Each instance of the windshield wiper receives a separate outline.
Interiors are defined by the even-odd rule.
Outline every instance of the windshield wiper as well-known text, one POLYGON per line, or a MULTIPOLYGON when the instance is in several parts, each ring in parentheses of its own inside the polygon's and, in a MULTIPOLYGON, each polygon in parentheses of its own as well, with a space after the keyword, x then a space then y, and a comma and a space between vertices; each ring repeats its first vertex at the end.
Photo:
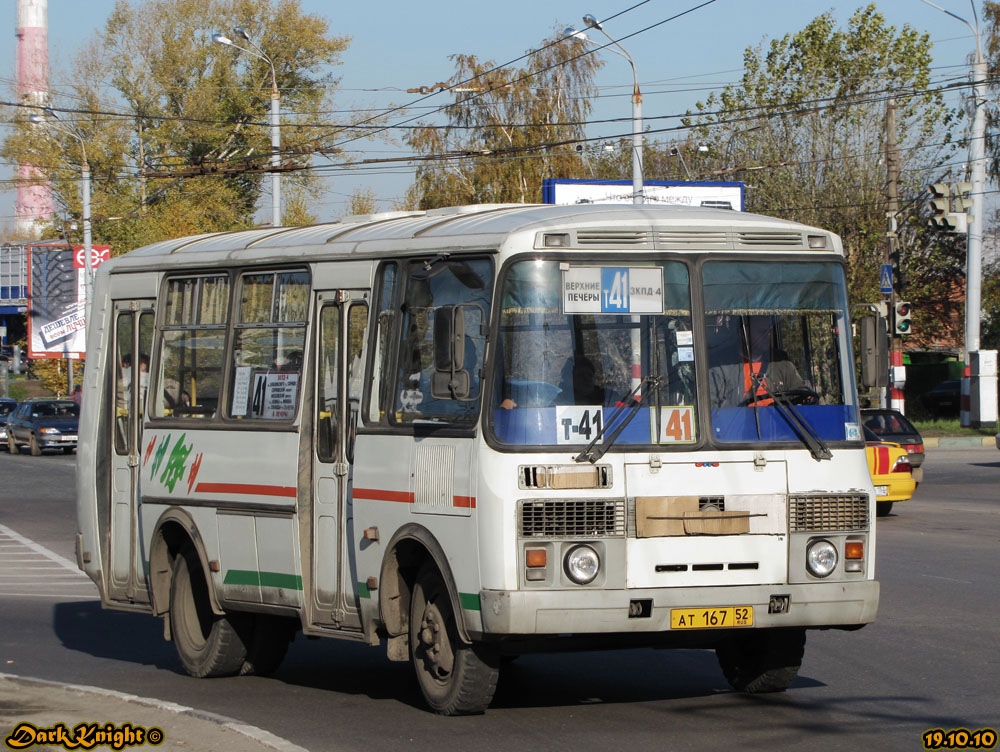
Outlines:
POLYGON ((642 405, 641 397, 645 386, 651 384, 659 385, 660 377, 651 377, 647 376, 642 379, 637 386, 619 400, 619 406, 610 418, 582 452, 572 459, 576 462, 588 461, 594 464, 604 455, 631 421, 642 405), (608 436, 608 440, 599 446, 597 444, 602 438, 610 426, 617 422, 617 425, 612 433, 608 436), (628 413, 619 419, 627 408, 628 413), (639 392, 639 398, 636 398, 635 394, 639 392))
POLYGON ((832 454, 828 446, 799 412, 793 403, 780 396, 780 391, 776 394, 771 392, 763 380, 752 376, 753 386, 753 402, 757 426, 758 438, 760 438, 760 432, 759 417, 757 411, 757 388, 761 389, 766 397, 770 398, 779 412, 817 461, 832 459, 832 454))

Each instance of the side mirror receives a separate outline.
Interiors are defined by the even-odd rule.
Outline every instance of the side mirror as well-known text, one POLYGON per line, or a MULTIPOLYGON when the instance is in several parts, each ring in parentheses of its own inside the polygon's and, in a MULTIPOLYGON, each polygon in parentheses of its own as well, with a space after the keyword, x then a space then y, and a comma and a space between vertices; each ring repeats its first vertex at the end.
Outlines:
POLYGON ((470 373, 463 368, 465 356, 465 319, 459 306, 442 306, 436 310, 434 321, 434 347, 435 369, 431 379, 431 395, 436 398, 464 400, 468 398, 470 390, 470 373))
POLYGON ((889 365, 888 342, 886 319, 878 315, 866 316, 861 321, 861 368, 862 384, 867 387, 886 387, 889 382, 889 365))

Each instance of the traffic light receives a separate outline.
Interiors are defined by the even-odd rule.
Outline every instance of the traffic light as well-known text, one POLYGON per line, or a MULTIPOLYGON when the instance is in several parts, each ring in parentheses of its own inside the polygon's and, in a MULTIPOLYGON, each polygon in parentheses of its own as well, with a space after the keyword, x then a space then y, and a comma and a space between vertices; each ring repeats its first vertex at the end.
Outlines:
POLYGON ((944 183, 935 183, 928 186, 928 190, 931 194, 929 205, 934 216, 931 221, 932 224, 939 224, 938 218, 943 216, 951 211, 951 204, 950 200, 951 190, 949 185, 944 183))
POLYGON ((897 295, 901 295, 904 293, 906 281, 904 275, 901 265, 901 253, 897 250, 890 254, 890 260, 892 271, 892 285, 894 290, 897 295))
POLYGON ((968 210, 971 206, 971 199, 968 198, 972 188, 971 184, 959 182, 953 185, 942 183, 935 183, 928 186, 931 197, 929 201, 929 207, 933 214, 928 223, 945 231, 955 233, 966 233, 968 229, 968 210), (952 211, 952 197, 954 193, 954 211, 952 211))
POLYGON ((903 301, 895 302, 894 313, 894 330, 896 335, 904 335, 912 333, 912 323, 911 318, 912 310, 912 306, 910 302, 903 301))

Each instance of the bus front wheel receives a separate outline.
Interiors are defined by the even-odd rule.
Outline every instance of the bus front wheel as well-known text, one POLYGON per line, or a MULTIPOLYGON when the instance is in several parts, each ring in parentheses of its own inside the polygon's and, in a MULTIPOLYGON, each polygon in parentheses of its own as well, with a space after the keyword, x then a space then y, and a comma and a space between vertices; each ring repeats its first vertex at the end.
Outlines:
POLYGON ((489 704, 495 691, 499 672, 499 658, 496 652, 483 646, 465 644, 458 634, 451 599, 443 579, 432 563, 422 565, 417 577, 411 602, 409 641, 411 659, 420 688, 427 702, 434 711, 444 715, 457 715, 482 713, 489 704))
POLYGON ((246 648, 230 616, 217 616, 212 612, 206 581, 202 573, 198 555, 191 546, 185 546, 175 559, 170 594, 170 612, 171 632, 179 658, 186 672, 197 678, 234 675, 240 672, 247 654, 246 648))
POLYGON ((727 680, 734 689, 750 694, 785 691, 797 677, 803 656, 806 636, 803 628, 752 630, 738 632, 716 647, 717 658, 727 680))

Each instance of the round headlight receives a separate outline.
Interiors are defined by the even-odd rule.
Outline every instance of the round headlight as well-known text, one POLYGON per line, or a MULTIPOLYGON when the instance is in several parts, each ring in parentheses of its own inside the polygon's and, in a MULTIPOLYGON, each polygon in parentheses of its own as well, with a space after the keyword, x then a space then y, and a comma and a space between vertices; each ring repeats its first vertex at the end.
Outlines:
POLYGON ((600 559, 596 551, 588 545, 577 545, 567 553, 564 563, 566 574, 575 582, 579 584, 587 584, 594 580, 600 569, 600 559))
POLYGON ((816 577, 827 577, 835 570, 838 560, 837 550, 833 544, 826 540, 818 539, 809 544, 806 553, 806 563, 808 571, 816 577))

